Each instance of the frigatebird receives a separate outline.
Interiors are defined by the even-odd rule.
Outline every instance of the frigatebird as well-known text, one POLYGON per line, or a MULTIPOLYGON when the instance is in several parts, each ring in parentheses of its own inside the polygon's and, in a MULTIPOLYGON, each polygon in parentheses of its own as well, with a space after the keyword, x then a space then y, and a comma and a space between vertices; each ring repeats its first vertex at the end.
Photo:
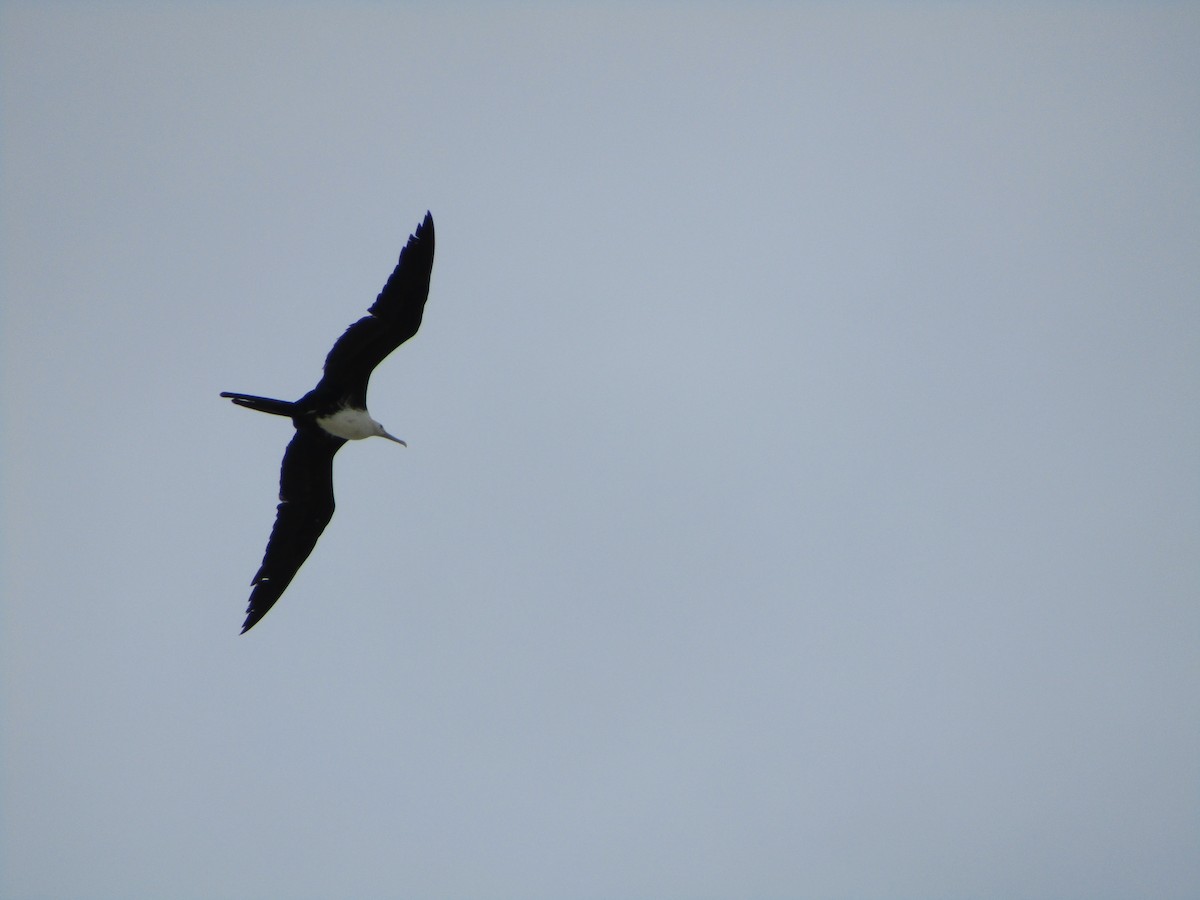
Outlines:
POLYGON ((284 592, 313 549, 335 510, 332 476, 333 457, 347 441, 379 436, 407 446, 371 417, 366 408, 368 381, 373 370, 396 348, 414 335, 420 326, 429 289, 434 253, 434 225, 429 212, 403 248, 395 269, 365 317, 352 324, 336 342, 326 357, 322 377, 314 389, 295 402, 224 391, 220 394, 235 404, 270 414, 290 417, 296 430, 283 456, 276 518, 261 566, 251 582, 253 588, 241 634, 261 620, 284 592))

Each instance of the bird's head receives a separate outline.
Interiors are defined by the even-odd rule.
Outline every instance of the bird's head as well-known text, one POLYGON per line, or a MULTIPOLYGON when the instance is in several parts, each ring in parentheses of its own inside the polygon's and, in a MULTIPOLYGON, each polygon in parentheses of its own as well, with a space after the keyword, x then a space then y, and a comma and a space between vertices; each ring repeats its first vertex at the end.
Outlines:
POLYGON ((403 446, 407 446, 406 442, 392 435, 386 431, 382 424, 376 421, 372 420, 373 432, 373 436, 379 436, 395 442, 403 446))

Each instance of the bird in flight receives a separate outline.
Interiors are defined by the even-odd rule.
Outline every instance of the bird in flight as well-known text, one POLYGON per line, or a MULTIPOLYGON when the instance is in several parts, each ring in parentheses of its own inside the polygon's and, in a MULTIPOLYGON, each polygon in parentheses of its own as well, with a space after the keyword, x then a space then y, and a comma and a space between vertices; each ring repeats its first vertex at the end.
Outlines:
POLYGON ((434 225, 429 212, 402 249, 397 266, 366 315, 348 328, 326 356, 322 378, 313 390, 294 402, 223 391, 220 396, 250 409, 291 418, 296 431, 283 456, 276 518, 261 565, 254 578, 242 634, 259 622, 279 599, 313 549, 335 510, 332 476, 333 457, 347 441, 379 436, 407 446, 371 417, 365 405, 369 378, 375 367, 419 329, 429 289, 434 253, 434 225))

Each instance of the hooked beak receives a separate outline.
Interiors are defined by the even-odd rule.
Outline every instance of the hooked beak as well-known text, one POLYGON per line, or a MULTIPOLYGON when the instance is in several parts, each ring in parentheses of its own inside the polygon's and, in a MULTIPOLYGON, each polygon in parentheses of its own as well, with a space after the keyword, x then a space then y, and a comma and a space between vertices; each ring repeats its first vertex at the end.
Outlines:
POLYGON ((379 436, 380 436, 395 442, 403 446, 408 447, 405 441, 400 439, 381 429, 379 436))

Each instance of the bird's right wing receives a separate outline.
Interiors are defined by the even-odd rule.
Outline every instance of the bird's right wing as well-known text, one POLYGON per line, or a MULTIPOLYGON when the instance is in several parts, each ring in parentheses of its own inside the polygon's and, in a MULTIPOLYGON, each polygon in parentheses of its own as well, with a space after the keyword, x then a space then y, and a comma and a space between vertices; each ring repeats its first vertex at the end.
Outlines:
POLYGON ((332 477, 333 456, 346 441, 327 434, 316 425, 299 428, 286 450, 281 467, 280 496, 276 519, 261 566, 251 583, 253 588, 242 633, 254 626, 278 600, 311 552, 333 514, 335 508, 332 477))
POLYGON ((365 406, 367 385, 372 371, 388 355, 417 332, 421 323, 430 285, 435 239, 432 217, 428 212, 403 249, 394 270, 366 316, 351 325, 336 342, 326 357, 322 386, 336 385, 348 389, 353 405, 365 406))

